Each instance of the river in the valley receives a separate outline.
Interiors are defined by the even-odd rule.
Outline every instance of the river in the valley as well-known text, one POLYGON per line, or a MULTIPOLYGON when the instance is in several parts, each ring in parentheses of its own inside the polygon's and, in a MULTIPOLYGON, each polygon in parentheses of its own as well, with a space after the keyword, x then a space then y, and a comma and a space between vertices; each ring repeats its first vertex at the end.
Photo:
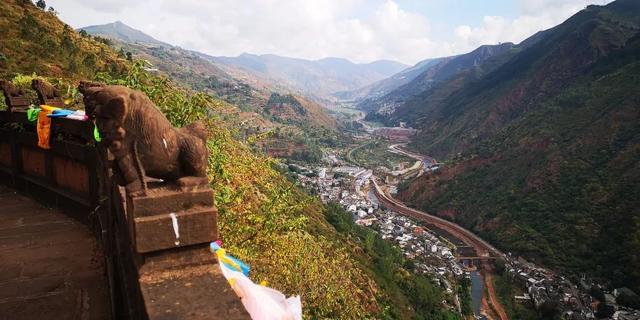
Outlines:
POLYGON ((482 298, 484 290, 484 285, 483 278, 479 271, 472 271, 470 273, 472 285, 471 287, 472 307, 474 315, 480 319, 484 319, 484 316, 481 316, 481 310, 482 298))
MULTIPOLYGON (((471 290, 472 306, 472 310, 477 319, 487 319, 481 313, 482 298, 484 291, 484 283, 482 275, 479 271, 470 271, 471 283, 471 290)), ((368 193, 368 198, 375 206, 379 206, 379 201, 373 191, 373 188, 371 188, 368 193)), ((455 239, 450 238, 449 237, 450 241, 455 239)), ((442 234, 438 234, 439 236, 443 236, 442 234)))
POLYGON ((368 193, 368 197, 369 201, 373 204, 374 207, 379 207, 379 201, 375 194, 375 193, 373 190, 373 188, 371 188, 368 193))

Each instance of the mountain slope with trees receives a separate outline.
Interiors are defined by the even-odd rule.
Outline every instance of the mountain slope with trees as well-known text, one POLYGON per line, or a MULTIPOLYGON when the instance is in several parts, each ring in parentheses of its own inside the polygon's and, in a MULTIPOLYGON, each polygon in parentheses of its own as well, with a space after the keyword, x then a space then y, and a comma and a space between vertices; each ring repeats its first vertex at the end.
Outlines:
POLYGON ((412 143, 413 147, 447 162, 439 173, 419 178, 401 189, 400 197, 418 207, 453 220, 477 232, 504 250, 523 255, 544 265, 576 275, 582 273, 609 280, 615 286, 628 286, 640 291, 640 148, 640 1, 618 0, 606 6, 590 6, 556 27, 537 34, 480 67, 490 71, 470 77, 462 73, 436 87, 409 98, 386 117, 386 121, 407 121, 421 131, 412 143))
POLYGON ((498 45, 488 45, 482 46, 469 53, 447 58, 438 59, 434 61, 430 61, 413 71, 409 69, 407 74, 414 78, 383 95, 371 95, 357 104, 359 108, 370 112, 366 118, 370 120, 377 120, 392 124, 403 117, 413 117, 401 112, 413 109, 403 107, 412 103, 416 100, 421 101, 431 95, 430 99, 438 100, 437 96, 441 94, 440 89, 445 87, 444 92, 471 79, 477 78, 489 71, 492 66, 516 51, 512 42, 498 45))
MULTIPOLYGON (((2 33, 0 40, 0 76, 5 77, 11 75, 12 70, 24 70, 59 77, 74 78, 85 77, 100 72, 121 72, 124 68, 123 59, 110 49, 108 39, 79 34, 66 24, 55 18, 56 14, 55 10, 46 11, 43 9, 37 10, 27 7, 12 5, 11 1, 3 5, 0 15, 0 29, 2 33)), ((30 4, 28 0, 23 3, 30 4)), ((43 0, 42 5, 46 6, 43 0)))

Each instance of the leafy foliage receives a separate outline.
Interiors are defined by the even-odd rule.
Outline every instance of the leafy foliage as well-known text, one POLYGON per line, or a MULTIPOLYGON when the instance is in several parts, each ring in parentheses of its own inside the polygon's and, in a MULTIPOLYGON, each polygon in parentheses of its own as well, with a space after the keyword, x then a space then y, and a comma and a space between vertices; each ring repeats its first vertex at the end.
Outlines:
POLYGON ((0 39, 0 47, 5 58, 0 64, 0 76, 7 78, 19 73, 26 74, 36 73, 43 76, 73 79, 85 78, 94 74, 98 71, 106 71, 114 73, 121 73, 126 66, 107 45, 88 37, 83 37, 50 13, 41 10, 29 1, 9 0, 0 2, 0 29, 4 35, 0 39))

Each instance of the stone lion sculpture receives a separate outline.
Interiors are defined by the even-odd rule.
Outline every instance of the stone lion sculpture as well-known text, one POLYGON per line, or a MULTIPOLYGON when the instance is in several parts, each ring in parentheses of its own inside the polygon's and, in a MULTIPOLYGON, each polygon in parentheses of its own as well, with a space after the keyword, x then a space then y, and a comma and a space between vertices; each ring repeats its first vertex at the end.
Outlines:
POLYGON ((86 83, 79 88, 84 96, 85 107, 88 115, 94 119, 102 140, 116 159, 117 171, 122 184, 126 186, 127 194, 140 195, 146 194, 145 176, 176 182, 182 189, 207 184, 206 172, 208 151, 206 145, 206 129, 201 122, 196 122, 183 128, 173 128, 168 120, 149 99, 144 93, 121 86, 104 86, 86 83))
POLYGON ((24 95, 25 94, 23 90, 14 86, 12 82, 4 80, 0 80, 0 87, 2 90, 5 96, 5 98, 12 97, 19 97, 24 95))
POLYGON ((45 81, 41 79, 32 79, 32 87, 36 92, 38 96, 38 100, 39 100, 41 104, 49 104, 57 106, 64 106, 61 95, 58 89, 57 89, 52 85, 45 81))
POLYGON ((4 80, 0 80, 0 88, 3 92, 5 100, 5 103, 9 111, 18 109, 22 109, 27 107, 31 104, 31 100, 26 94, 24 90, 15 86, 12 82, 4 80))

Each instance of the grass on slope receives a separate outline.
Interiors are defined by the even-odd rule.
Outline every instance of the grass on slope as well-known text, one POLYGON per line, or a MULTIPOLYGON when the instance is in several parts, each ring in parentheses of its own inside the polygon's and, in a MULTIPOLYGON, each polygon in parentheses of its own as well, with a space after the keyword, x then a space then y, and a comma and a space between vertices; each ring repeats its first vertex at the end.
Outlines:
POLYGON ((54 13, 46 12, 37 8, 29 0, 8 0, 0 2, 0 29, 2 33, 0 40, 0 77, 8 78, 18 72, 28 74, 35 73, 46 76, 59 77, 77 79, 93 75, 97 71, 104 71, 121 72, 125 67, 125 61, 109 48, 103 39, 82 36, 55 17, 54 13))

